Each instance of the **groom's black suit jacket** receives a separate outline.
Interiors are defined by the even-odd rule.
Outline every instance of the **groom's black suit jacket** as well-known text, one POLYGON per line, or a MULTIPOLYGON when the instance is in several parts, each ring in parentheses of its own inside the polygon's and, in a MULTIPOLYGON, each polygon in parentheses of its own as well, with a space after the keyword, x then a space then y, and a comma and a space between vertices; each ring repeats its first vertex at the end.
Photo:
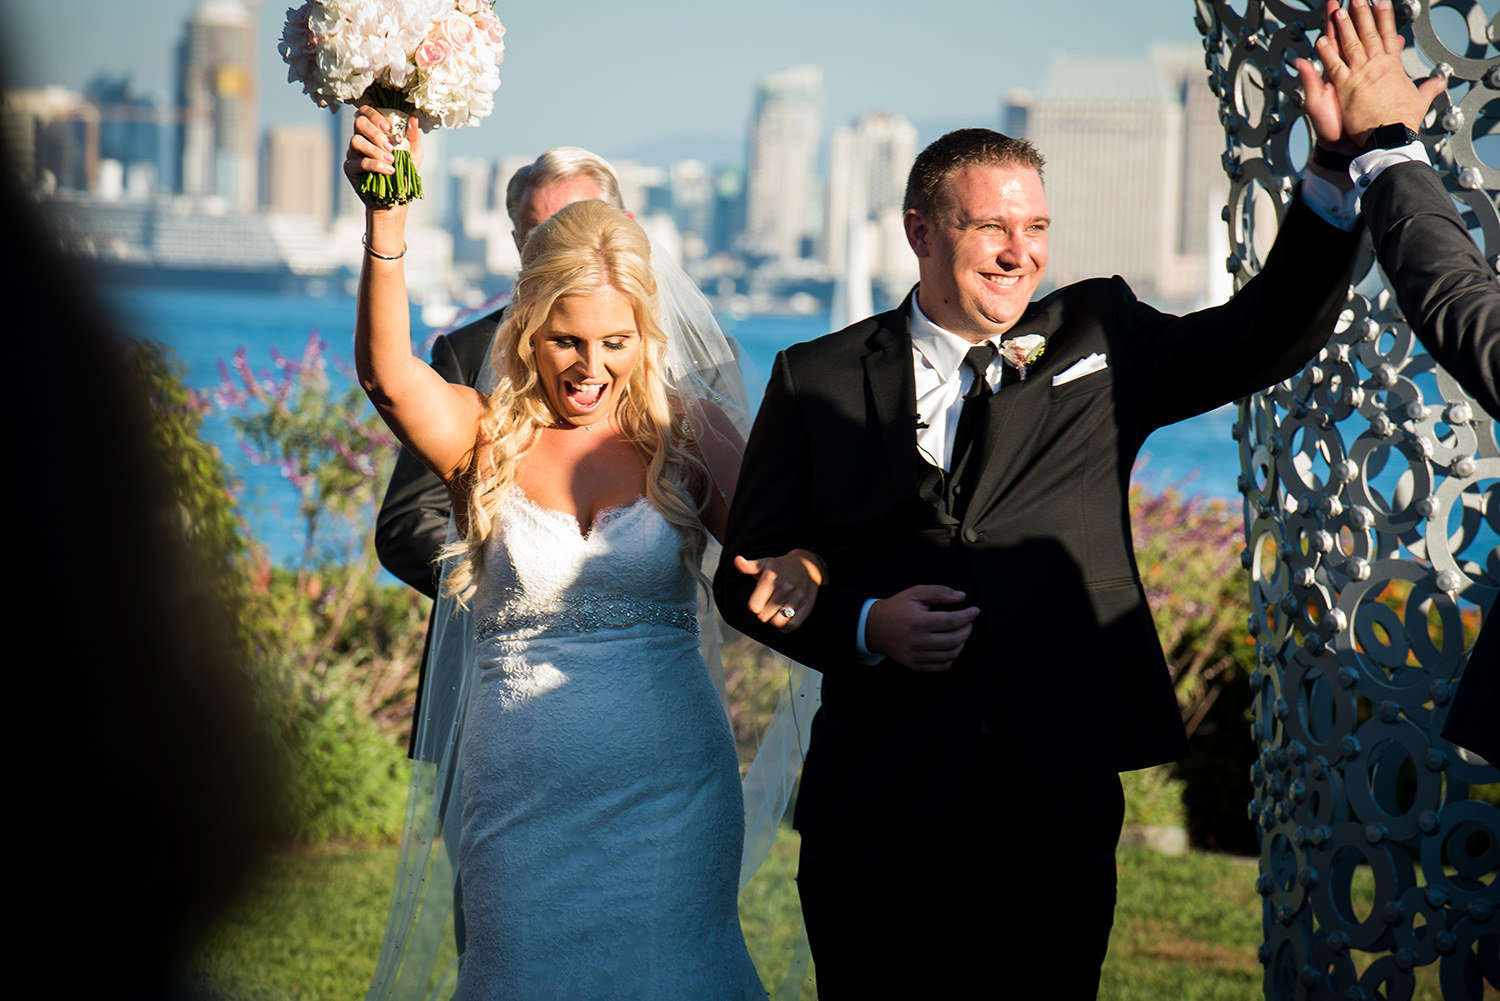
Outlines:
POLYGON ((752 581, 723 561, 715 583, 719 607, 731 625, 823 672, 823 705, 815 721, 797 808, 796 826, 853 842, 899 823, 937 814, 957 797, 1000 794, 993 777, 976 773, 983 743, 998 740, 1036 772, 1059 776, 1140 768, 1186 755, 1185 734, 1134 558, 1127 505, 1129 477, 1141 443, 1158 427, 1195 415, 1294 375, 1325 341, 1343 304, 1357 237, 1325 224, 1296 200, 1262 272, 1225 305, 1177 318, 1138 302, 1122 278, 1083 280, 1033 303, 1007 336, 1046 334, 1047 351, 1022 382, 1006 386, 990 399, 982 447, 984 465, 960 523, 921 498, 908 302, 839 332, 789 348, 778 357, 748 447, 730 517, 725 552, 757 557, 808 547, 826 560, 830 577, 802 628, 785 636, 754 621, 744 610, 752 581), (961 659, 947 672, 919 673, 889 661, 867 666, 854 658, 857 621, 863 603, 920 584, 946 584, 962 590, 983 611, 961 659), (1107 356, 1107 369, 1055 386, 1053 377, 1094 352, 1107 356))
MULTIPOLYGON (((1369 227, 1378 258, 1415 333, 1430 352, 1490 415, 1500 420, 1500 287, 1494 270, 1470 238, 1437 174, 1425 164, 1412 163, 1389 167, 1378 176, 1361 198, 1361 212, 1369 227)), ((1475 642, 1443 729, 1444 735, 1500 765, 1500 630, 1493 605, 1480 636, 1475 642)))

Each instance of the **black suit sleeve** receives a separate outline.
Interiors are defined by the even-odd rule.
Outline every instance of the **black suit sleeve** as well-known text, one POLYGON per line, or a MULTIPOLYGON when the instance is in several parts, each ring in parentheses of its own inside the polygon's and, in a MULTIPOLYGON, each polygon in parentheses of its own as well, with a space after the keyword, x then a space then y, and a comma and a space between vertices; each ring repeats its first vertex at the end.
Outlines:
MULTIPOLYGON (((787 634, 758 621, 747 609, 755 579, 738 571, 733 565, 734 554, 753 558, 780 555, 796 547, 817 551, 808 519, 812 510, 812 459, 806 421, 784 351, 777 358, 748 442, 728 522, 724 551, 714 582, 715 596, 722 616, 731 626, 789 657, 819 669, 850 660, 854 654, 858 614, 866 597, 850 582, 834 578, 819 590, 815 607, 802 626, 787 634)), ((837 566, 836 554, 819 553, 833 569, 837 566)))
POLYGON ((1146 389, 1148 430, 1203 413, 1295 375, 1325 344, 1345 303, 1360 234, 1330 225, 1305 205, 1299 195, 1294 198, 1261 271, 1224 304, 1180 317, 1162 313, 1137 301, 1130 305, 1136 350, 1130 376, 1146 389))
POLYGON ((1379 262, 1386 273, 1399 304, 1419 339, 1431 354, 1487 412, 1500 418, 1500 283, 1464 227, 1452 201, 1434 171, 1424 163, 1395 165, 1381 172, 1361 197, 1361 211, 1369 227, 1379 262))
MULTIPOLYGON (((380 563, 392 574, 430 598, 436 598, 437 582, 434 561, 445 540, 452 503, 442 480, 403 446, 399 451, 377 520, 375 542, 380 563)), ((468 382, 446 337, 439 337, 433 344, 431 365, 449 383, 468 382)))
MULTIPOLYGON (((1425 163, 1396 164, 1380 173, 1361 198, 1361 211, 1371 232, 1377 257, 1414 332, 1431 354, 1487 412, 1500 419, 1500 283, 1464 227, 1452 201, 1436 175, 1425 163)), ((1500 763, 1500 726, 1495 725, 1500 704, 1500 624, 1492 605, 1461 676, 1442 733, 1448 739, 1476 751, 1493 763, 1500 763)))

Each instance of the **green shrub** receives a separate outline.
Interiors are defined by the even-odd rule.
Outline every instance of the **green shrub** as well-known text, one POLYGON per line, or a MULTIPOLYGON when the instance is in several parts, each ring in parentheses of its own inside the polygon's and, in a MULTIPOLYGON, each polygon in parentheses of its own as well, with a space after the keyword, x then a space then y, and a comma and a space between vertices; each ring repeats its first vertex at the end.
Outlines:
POLYGON ((1225 500, 1190 497, 1173 485, 1152 494, 1137 484, 1131 488, 1130 499, 1137 562, 1172 678, 1185 725, 1192 736, 1233 679, 1254 669, 1255 642, 1248 632, 1249 582, 1240 560, 1244 545, 1240 512, 1225 500))
POLYGON ((1125 797, 1124 826, 1181 827, 1185 824, 1183 800, 1185 782, 1176 774, 1174 767, 1168 765, 1121 773, 1125 797))
POLYGON ((290 813, 296 828, 291 833, 300 843, 317 844, 333 840, 390 841, 400 834, 409 766, 403 746, 391 739, 360 706, 357 695, 362 689, 356 664, 341 659, 313 679, 305 679, 293 703, 286 733, 294 750, 290 786, 290 813))
POLYGON ((381 586, 371 530, 394 454, 394 441, 356 384, 336 393, 330 386, 323 342, 314 334, 296 360, 273 353, 279 373, 275 378, 254 372, 243 348, 221 370, 224 379, 213 395, 255 461, 274 465, 298 491, 302 534, 300 556, 290 568, 259 563, 251 581, 255 599, 252 626, 264 703, 290 760, 287 837, 310 845, 333 839, 386 840, 399 834, 407 775, 405 747, 425 626, 425 599, 403 586, 381 586))
POLYGON ((162 344, 149 341, 131 341, 124 344, 125 378, 146 395, 149 408, 149 447, 159 459, 173 504, 160 514, 171 521, 172 534, 183 539, 191 552, 193 572, 206 574, 208 579, 180 583, 184 586, 201 587, 231 605, 247 600, 250 545, 235 504, 231 482, 218 449, 202 440, 202 419, 212 408, 211 403, 182 384, 183 367, 162 344))
POLYGON ((1244 547, 1241 516, 1228 501, 1190 497, 1173 485, 1152 493, 1137 484, 1131 490, 1132 519, 1138 565, 1174 685, 1192 753, 1174 769, 1182 784, 1182 796, 1188 834, 1195 845, 1222 850, 1255 852, 1254 831, 1246 819, 1245 807, 1252 796, 1248 773, 1256 752, 1250 734, 1248 677, 1254 666, 1255 645, 1248 631, 1249 581, 1239 559, 1244 547))

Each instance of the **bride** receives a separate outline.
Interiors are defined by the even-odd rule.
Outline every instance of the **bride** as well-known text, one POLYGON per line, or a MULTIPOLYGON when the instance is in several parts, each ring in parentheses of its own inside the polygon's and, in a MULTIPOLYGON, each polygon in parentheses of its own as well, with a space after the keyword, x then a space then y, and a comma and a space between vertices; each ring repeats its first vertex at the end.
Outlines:
MULTIPOLYGON (((455 998, 764 998, 735 909, 745 821, 733 737, 699 649, 695 587, 708 535, 721 535, 743 445, 706 385, 695 391, 683 365, 670 366, 647 237, 625 213, 596 201, 568 205, 527 237, 513 299, 492 348, 493 392, 448 383, 412 353, 403 269, 405 206, 368 210, 356 329, 355 368, 371 401, 406 447, 444 480, 454 503, 456 536, 445 550, 443 594, 472 613, 473 628, 438 640, 463 651, 462 681, 419 727, 437 765, 417 764, 386 946, 372 996, 427 995, 431 955, 451 896, 443 860, 455 856, 463 947, 455 998)), ((760 576, 752 607, 763 620, 794 629, 812 608, 823 571, 815 555, 798 550, 740 568, 760 576)), ((350 174, 391 169, 387 127, 379 114, 361 108, 346 163, 350 174)), ((411 127, 412 153, 420 166, 421 134, 411 127)))

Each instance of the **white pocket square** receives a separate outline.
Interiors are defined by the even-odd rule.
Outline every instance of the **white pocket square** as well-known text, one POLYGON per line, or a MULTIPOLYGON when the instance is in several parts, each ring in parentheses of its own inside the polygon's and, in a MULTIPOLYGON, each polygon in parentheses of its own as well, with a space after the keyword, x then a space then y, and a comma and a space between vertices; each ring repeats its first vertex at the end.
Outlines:
POLYGON ((1081 359, 1062 372, 1054 376, 1052 382, 1052 386, 1058 386, 1096 372, 1104 370, 1108 367, 1106 355, 1099 353, 1093 353, 1081 359))

